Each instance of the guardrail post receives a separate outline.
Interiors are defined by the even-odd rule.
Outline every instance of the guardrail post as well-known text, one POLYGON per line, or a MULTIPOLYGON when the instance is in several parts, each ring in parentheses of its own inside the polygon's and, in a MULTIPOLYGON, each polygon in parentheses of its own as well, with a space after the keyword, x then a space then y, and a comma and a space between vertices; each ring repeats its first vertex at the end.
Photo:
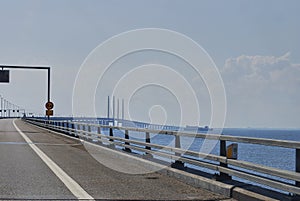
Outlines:
POLYGON ((88 130, 89 134, 87 134, 88 137, 90 135, 91 137, 93 136, 89 133, 91 132, 91 126, 89 125, 87 125, 87 132, 88 130))
MULTIPOLYGON (((296 167, 296 172, 299 172, 300 174, 300 149, 296 149, 296 163, 295 161, 296 167)), ((296 181, 296 186, 299 187, 300 187, 300 182, 298 181, 296 181)))
POLYGON ((95 141, 94 137, 95 139, 94 134, 91 134, 91 125, 86 126, 88 127, 88 130, 89 134, 87 134, 91 136, 89 137, 91 137, 93 142, 95 142, 95 141))
MULTIPOLYGON (((227 156, 226 145, 226 141, 224 140, 220 140, 220 156, 224 156, 225 157, 227 156)), ((218 176, 217 175, 216 180, 220 181, 231 180, 231 176, 225 173, 221 172, 220 172, 218 176)), ((223 167, 227 168, 229 166, 227 165, 229 164, 220 162, 220 166, 223 167)))
MULTIPOLYGON (((146 137, 145 142, 147 143, 151 143, 150 138, 150 133, 148 132, 146 132, 146 137)), ((150 150, 151 150, 151 147, 150 146, 146 146, 145 149, 150 150)))
POLYGON ((66 135, 67 134, 66 127, 66 121, 63 121, 62 123, 63 131, 66 135))
MULTIPOLYGON (((113 137, 113 128, 110 127, 109 132, 109 136, 112 137, 113 137)), ((113 139, 109 139, 109 141, 113 142, 114 140, 113 139)))
MULTIPOLYGON (((86 127, 83 123, 82 128, 83 131, 82 134, 83 135, 87 135, 85 134, 86 128, 86 127)), ((85 140, 86 139, 88 138, 85 136, 85 140)), ((82 137, 83 137, 84 136, 82 136, 82 137)))
MULTIPOLYGON (((150 138, 150 134, 151 133, 147 132, 145 134, 145 142, 147 143, 151 143, 150 138)), ((145 158, 152 158, 153 157, 151 153, 145 152, 145 158)), ((151 150, 151 146, 147 146, 146 144, 145 149, 147 150, 151 150)))
MULTIPOLYGON (((300 149, 296 149, 296 162, 295 160, 296 169, 295 167, 296 172, 300 173, 300 149)), ((295 182, 296 186, 300 188, 300 182, 298 181, 295 182)))
POLYGON ((76 136, 80 137, 81 133, 80 135, 80 126, 81 125, 77 124, 77 128, 76 131, 77 129, 76 136))
MULTIPOLYGON (((186 168, 184 166, 184 162, 183 162, 179 160, 175 160, 175 162, 171 164, 171 167, 179 169, 182 169, 186 168)), ((180 137, 179 135, 175 135, 175 148, 179 148, 180 150, 181 146, 180 137)), ((175 151, 175 156, 180 157, 181 157, 181 154, 176 152, 175 151)))
MULTIPOLYGON (((112 137, 113 137, 113 129, 111 126, 109 129, 109 136, 112 137)), ((113 145, 114 140, 113 139, 109 139, 110 140, 108 141, 112 143, 110 144, 109 145, 110 148, 114 148, 114 143, 113 145)))
MULTIPOLYGON (((125 130, 125 139, 128 139, 129 141, 129 134, 128 130, 125 130)), ((123 150, 127 152, 131 152, 131 149, 126 147, 123 149, 123 150)), ((130 143, 129 142, 125 142, 125 145, 130 145, 130 143)))
MULTIPOLYGON (((100 126, 97 127, 97 134, 101 134, 101 127, 100 126)), ((100 136, 98 136, 98 139, 100 139, 99 141, 102 144, 101 137, 100 136)), ((98 141, 98 140, 97 141, 98 141)))
POLYGON ((68 119, 66 122, 67 134, 70 135, 69 123, 68 119))
MULTIPOLYGON (((296 149, 295 152, 296 152, 295 155, 295 172, 296 172, 300 173, 300 149, 296 149)), ((300 200, 300 195, 296 194, 294 194, 292 201, 296 201, 300 200)), ((295 181, 295 186, 300 188, 300 183, 299 181, 295 181)))
POLYGON ((75 126, 73 122, 72 121, 70 122, 71 126, 71 135, 74 136, 75 136, 74 133, 75 133, 74 129, 75 131, 75 126))

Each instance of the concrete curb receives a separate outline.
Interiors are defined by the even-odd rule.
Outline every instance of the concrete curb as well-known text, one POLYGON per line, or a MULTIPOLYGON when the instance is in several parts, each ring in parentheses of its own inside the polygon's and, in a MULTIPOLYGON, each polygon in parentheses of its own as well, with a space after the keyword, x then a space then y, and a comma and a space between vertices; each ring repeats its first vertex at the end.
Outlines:
POLYGON ((243 201, 245 200, 248 201, 279 201, 282 199, 275 199, 262 195, 261 195, 257 193, 252 192, 248 190, 237 187, 233 189, 232 196, 235 199, 243 201))

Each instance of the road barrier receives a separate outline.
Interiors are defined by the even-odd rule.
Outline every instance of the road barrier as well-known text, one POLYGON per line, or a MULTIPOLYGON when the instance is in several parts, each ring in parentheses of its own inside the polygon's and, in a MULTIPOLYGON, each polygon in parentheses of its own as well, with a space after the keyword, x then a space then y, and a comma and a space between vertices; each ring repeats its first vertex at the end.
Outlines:
POLYGON ((61 121, 41 119, 27 118, 26 121, 35 125, 54 130, 86 140, 89 140, 99 144, 103 143, 123 147, 124 151, 130 152, 134 150, 144 153, 150 156, 157 156, 170 159, 174 162, 172 166, 178 168, 184 169, 184 164, 186 163, 201 167, 210 169, 218 172, 216 180, 230 180, 233 176, 274 188, 279 190, 284 191, 296 196, 300 195, 300 142, 283 140, 234 136, 184 132, 165 130, 156 130, 144 128, 125 127, 117 126, 102 125, 91 123, 70 121, 68 120, 61 121), (295 162, 296 166, 295 171, 284 170, 239 160, 227 158, 226 142, 233 142, 264 145, 268 146, 289 148, 296 150, 295 162), (182 137, 200 138, 219 141, 220 149, 219 155, 209 154, 183 149, 180 142, 182 137), (170 135, 175 137, 175 147, 167 146, 151 143, 150 134, 170 135), (141 132, 145 133, 145 137, 144 142, 130 139, 130 132, 141 132), (115 136, 113 132, 117 130, 124 130, 124 138, 115 136), (273 177, 281 178, 295 182, 293 184, 288 183, 273 177), (109 134, 103 134, 101 129, 107 129, 109 134))

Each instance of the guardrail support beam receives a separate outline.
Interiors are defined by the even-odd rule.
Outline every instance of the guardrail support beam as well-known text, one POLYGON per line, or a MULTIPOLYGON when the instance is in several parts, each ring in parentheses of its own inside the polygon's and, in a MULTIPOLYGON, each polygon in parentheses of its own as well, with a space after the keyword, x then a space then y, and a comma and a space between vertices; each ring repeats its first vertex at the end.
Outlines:
MULTIPOLYGON (((295 166, 295 171, 300 173, 300 149, 296 149, 295 152, 296 150, 295 157, 295 164, 296 168, 295 166)), ((293 201, 295 201, 300 200, 300 195, 295 194, 292 200, 293 201)), ((300 182, 296 181, 295 184, 296 187, 300 187, 300 182)))
MULTIPOLYGON (((226 141, 224 140, 220 140, 220 156, 222 156, 226 157, 227 155, 226 145, 226 141)), ((232 179, 230 175, 226 174, 227 173, 220 172, 219 175, 216 176, 216 180, 219 181, 231 180, 232 179)), ((229 166, 227 165, 229 164, 220 162, 220 166, 223 167, 227 168, 229 166)))
POLYGON ((76 137, 76 133, 75 135, 76 132, 74 132, 75 128, 75 125, 72 120, 71 122, 70 125, 71 123, 72 134, 71 135, 75 137, 76 137))
MULTIPOLYGON (((300 173, 300 149, 296 149, 296 158, 295 163, 296 167, 295 168, 296 172, 300 173)), ((300 182, 296 181, 295 185, 298 187, 300 187, 300 182)))
MULTIPOLYGON (((97 128, 97 134, 101 134, 101 127, 99 125, 97 128)), ((97 137, 101 140, 97 141, 101 144, 102 144, 101 137, 99 136, 97 137)))
MULTIPOLYGON (((109 139, 110 144, 109 145, 110 148, 115 148, 115 146, 113 142, 115 141, 113 139, 109 139)), ((109 136, 112 137, 113 137, 113 129, 111 126, 109 129, 109 136)))
MULTIPOLYGON (((150 133, 148 132, 146 132, 146 137, 145 142, 147 143, 151 143, 150 138, 150 133)), ((151 150, 151 147, 150 146, 146 146, 145 149, 150 150, 151 150)))
POLYGON ((86 129, 86 125, 83 124, 82 127, 83 132, 80 134, 85 135, 85 139, 88 140, 89 138, 88 139, 86 132, 85 134, 86 129))
MULTIPOLYGON (((109 136, 112 137, 113 137, 113 129, 111 128, 109 128, 109 136)), ((110 143, 111 142, 115 141, 113 139, 109 139, 110 143)))
MULTIPOLYGON (((175 162, 171 164, 171 167, 179 169, 183 169, 185 168, 184 164, 185 163, 179 160, 175 160, 175 162)), ((179 135, 175 135, 175 148, 181 148, 180 136, 179 135)), ((180 157, 181 157, 181 154, 176 152, 175 151, 175 156, 180 157)))
POLYGON ((78 135, 82 134, 80 132, 80 126, 81 125, 77 124, 77 128, 76 131, 77 129, 76 135, 79 139, 81 137, 78 135))
MULTIPOLYGON (((147 132, 145 134, 145 142, 150 144, 151 142, 150 138, 150 134, 151 133, 147 132)), ((153 158, 153 155, 151 153, 145 152, 145 158, 153 158)), ((147 150, 151 150, 151 146, 147 146, 146 144, 145 149, 147 150)))
POLYGON ((70 131, 69 127, 70 128, 69 126, 70 124, 68 120, 66 122, 66 130, 68 135, 71 135, 70 131))
MULTIPOLYGON (((125 139, 128 139, 129 141, 129 134, 128 130, 125 130, 125 139)), ((127 152, 131 152, 131 149, 130 149, 126 147, 123 149, 123 150, 127 152)), ((130 143, 126 142, 125 141, 125 145, 130 145, 130 143)))

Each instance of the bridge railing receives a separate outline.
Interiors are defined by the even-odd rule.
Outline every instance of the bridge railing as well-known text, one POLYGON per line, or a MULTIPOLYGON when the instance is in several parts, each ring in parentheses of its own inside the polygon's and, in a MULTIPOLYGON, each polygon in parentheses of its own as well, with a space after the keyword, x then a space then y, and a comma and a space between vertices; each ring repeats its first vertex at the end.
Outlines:
POLYGON ((142 152, 149 156, 153 155, 173 160, 173 166, 179 168, 183 168, 186 163, 210 169, 219 173, 216 179, 221 180, 228 180, 233 176, 290 193, 294 195, 300 195, 300 142, 295 141, 279 140, 260 138, 243 137, 237 136, 220 135, 163 130, 157 130, 141 128, 126 127, 102 125, 91 123, 68 121, 55 121, 40 119, 31 119, 26 119, 27 122, 78 137, 82 139, 94 141, 96 143, 103 143, 123 147, 125 151, 131 152, 133 150, 142 152), (226 147, 226 142, 235 142, 288 148, 295 149, 295 162, 296 166, 295 171, 284 170, 245 161, 227 158, 226 147), (219 155, 203 153, 181 148, 181 137, 200 138, 219 141, 220 148, 219 155), (167 146, 151 143, 150 134, 170 135, 175 137, 175 147, 167 146), (145 133, 145 140, 141 141, 130 139, 130 132, 141 132, 145 133), (114 135, 114 130, 120 130, 124 131, 124 137, 118 137, 114 135), (294 184, 288 183, 274 177, 280 178, 295 182, 294 184), (102 129, 108 129, 108 135, 103 134, 102 129))

